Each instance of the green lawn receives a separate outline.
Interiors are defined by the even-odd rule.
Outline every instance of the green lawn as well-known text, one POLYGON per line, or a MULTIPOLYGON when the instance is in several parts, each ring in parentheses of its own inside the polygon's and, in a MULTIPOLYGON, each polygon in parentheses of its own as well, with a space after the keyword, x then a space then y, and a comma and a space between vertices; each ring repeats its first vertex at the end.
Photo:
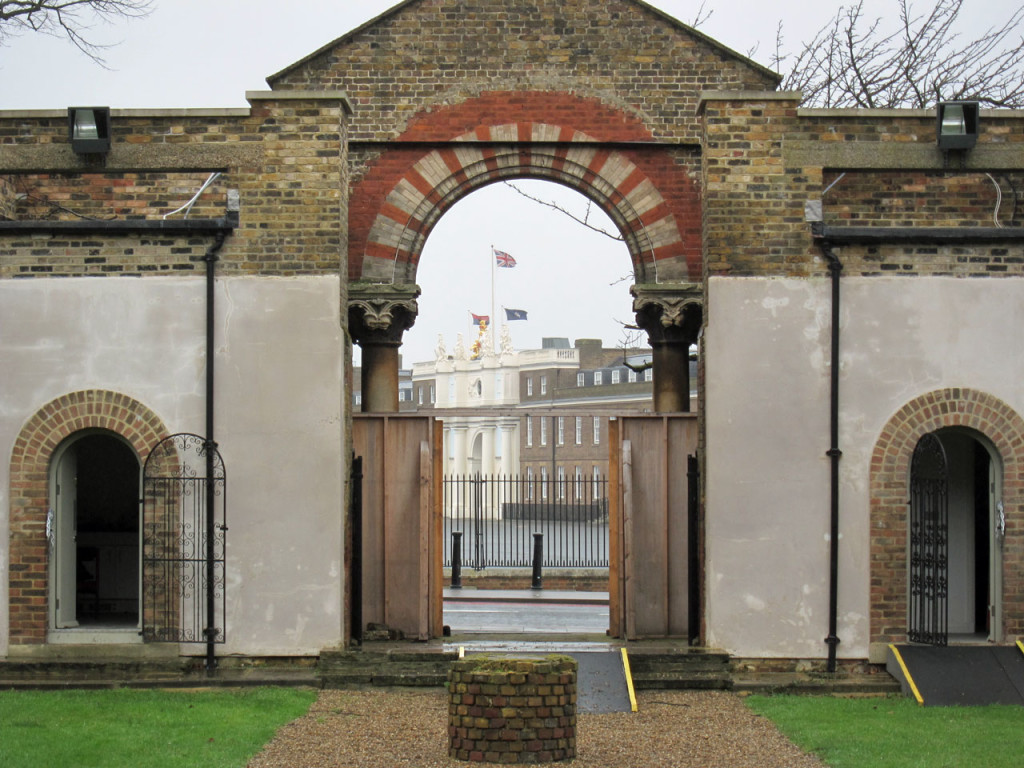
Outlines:
POLYGON ((747 700, 754 711, 771 719, 797 745, 818 755, 832 768, 973 768, 1020 768, 1024 763, 1024 707, 995 706, 983 707, 920 707, 914 700, 906 698, 845 698, 785 696, 754 696, 747 700))
POLYGON ((253 689, 188 692, 145 690, 61 691, 0 691, 0 766, 7 768, 39 768, 43 766, 115 768, 242 768, 281 725, 304 714, 316 697, 315 691, 283 688, 259 688, 253 689))

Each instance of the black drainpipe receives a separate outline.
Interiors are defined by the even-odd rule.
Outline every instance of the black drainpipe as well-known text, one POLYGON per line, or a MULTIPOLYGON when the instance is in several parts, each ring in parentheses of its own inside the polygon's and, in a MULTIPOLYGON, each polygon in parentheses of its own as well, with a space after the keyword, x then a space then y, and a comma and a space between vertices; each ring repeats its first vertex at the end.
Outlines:
POLYGON ((822 253, 827 261, 831 280, 831 352, 830 375, 830 447, 826 454, 830 459, 830 538, 828 635, 825 639, 828 649, 827 673, 835 673, 837 665, 837 647, 840 642, 837 632, 838 598, 839 514, 839 463, 842 453, 839 447, 838 422, 839 416, 839 365, 840 278, 843 266, 831 248, 829 242, 822 237, 820 232, 815 232, 815 236, 822 253))
POLYGON ((214 438, 215 410, 215 350, 214 346, 215 294, 215 265, 218 260, 218 253, 225 242, 227 231, 216 232, 215 239, 204 255, 206 266, 206 362, 205 429, 204 449, 206 457, 206 528, 205 532, 206 580, 206 657, 205 668, 208 676, 212 676, 216 668, 215 643, 217 635, 215 608, 215 511, 216 498, 214 478, 216 442, 214 438))

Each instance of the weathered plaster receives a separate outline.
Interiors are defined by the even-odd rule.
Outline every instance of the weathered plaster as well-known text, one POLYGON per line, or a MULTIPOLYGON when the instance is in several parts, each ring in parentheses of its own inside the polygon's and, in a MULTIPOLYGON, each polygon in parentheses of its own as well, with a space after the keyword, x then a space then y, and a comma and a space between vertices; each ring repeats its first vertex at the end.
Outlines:
MULTIPOLYGON (((706 332, 707 400, 707 613, 709 642, 741 656, 822 657, 827 653, 829 472, 826 453, 829 443, 829 281, 716 277, 710 281, 706 332)), ((840 413, 840 497, 839 656, 857 658, 868 656, 870 506, 868 491, 869 457, 885 423, 907 400, 940 387, 967 386, 993 394, 1020 412, 1024 407, 1024 349, 1017 333, 993 331, 1019 327, 1024 320, 1022 288, 1016 281, 919 278, 845 278, 842 282, 840 413)))
MULTIPOLYGON (((256 654, 308 654, 341 640, 341 550, 343 347, 340 325, 337 276, 301 278, 232 278, 217 280, 217 407, 215 435, 226 464, 228 483, 228 642, 220 652, 256 654)), ((205 284, 201 278, 106 278, 0 282, 0 369, 5 373, 0 395, 0 448, 8 466, 15 437, 25 421, 43 404, 67 392, 93 388, 126 393, 155 411, 171 431, 204 432, 205 284)), ((0 654, 8 651, 7 573, 8 537, 0 539, 0 654)), ((0 476, 0 528, 8 530, 8 476, 0 476)))

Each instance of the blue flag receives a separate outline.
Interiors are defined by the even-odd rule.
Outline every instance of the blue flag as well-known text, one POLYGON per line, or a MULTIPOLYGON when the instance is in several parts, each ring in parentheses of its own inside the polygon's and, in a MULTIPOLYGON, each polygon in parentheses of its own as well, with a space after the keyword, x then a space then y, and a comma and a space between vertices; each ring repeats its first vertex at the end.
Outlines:
POLYGON ((506 317, 506 321, 527 320, 527 311, 519 309, 511 309, 505 308, 506 317))

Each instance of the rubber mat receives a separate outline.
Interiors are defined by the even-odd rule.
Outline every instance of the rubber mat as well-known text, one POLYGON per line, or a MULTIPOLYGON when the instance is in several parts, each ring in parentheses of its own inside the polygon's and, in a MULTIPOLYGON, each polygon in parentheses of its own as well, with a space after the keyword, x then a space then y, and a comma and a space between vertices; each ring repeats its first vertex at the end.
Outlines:
POLYGON ((1024 653, 1016 646, 957 646, 937 647, 903 645, 890 648, 890 663, 887 668, 901 683, 906 693, 913 695, 925 706, 976 706, 992 704, 1024 705, 1024 653))

